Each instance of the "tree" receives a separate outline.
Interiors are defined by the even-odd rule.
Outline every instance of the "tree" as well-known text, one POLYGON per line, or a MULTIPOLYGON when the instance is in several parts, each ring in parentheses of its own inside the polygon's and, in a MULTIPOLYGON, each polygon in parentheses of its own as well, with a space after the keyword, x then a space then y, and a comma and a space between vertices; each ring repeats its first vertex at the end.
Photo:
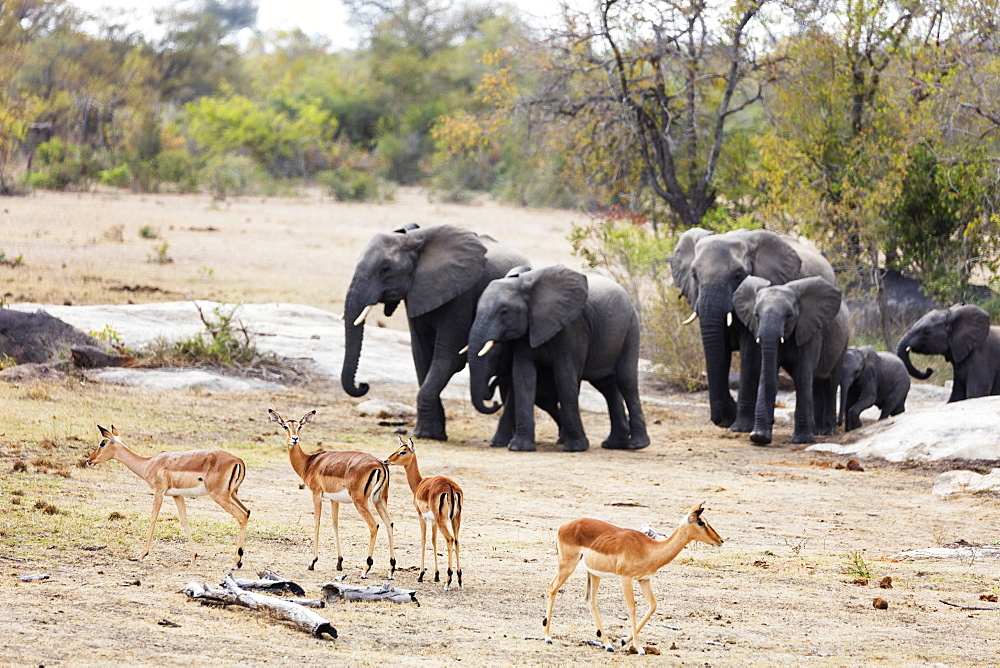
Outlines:
MULTIPOLYGON (((718 176, 726 145, 732 138, 739 115, 760 100, 770 58, 761 54, 752 28, 764 24, 760 13, 766 0, 740 0, 720 13, 698 0, 601 0, 596 17, 567 13, 564 28, 551 36, 552 63, 541 91, 529 104, 546 112, 548 118, 584 118, 596 131, 592 141, 580 147, 592 165, 609 159, 623 165, 639 163, 645 185, 668 204, 676 223, 683 227, 697 226, 718 203, 718 176)), ((633 170, 625 168, 619 176, 629 178, 633 170)), ((730 203, 740 199, 727 192, 730 203)))

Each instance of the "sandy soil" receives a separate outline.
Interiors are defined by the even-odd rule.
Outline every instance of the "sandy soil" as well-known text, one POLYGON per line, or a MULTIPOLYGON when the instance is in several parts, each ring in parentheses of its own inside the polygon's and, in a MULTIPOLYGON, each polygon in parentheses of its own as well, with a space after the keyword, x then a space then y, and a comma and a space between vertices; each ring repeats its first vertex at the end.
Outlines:
MULTIPOLYGON (((541 640, 545 588, 555 571, 554 533, 563 522, 585 515, 636 528, 646 522, 667 533, 686 507, 705 500, 706 518, 727 542, 720 548, 691 545, 653 580, 660 606, 639 639, 674 663, 855 665, 859 663, 981 665, 996 663, 998 605, 979 598, 1000 592, 1000 567, 996 560, 896 560, 901 551, 953 543, 1000 541, 1000 503, 994 495, 964 495, 941 501, 930 493, 936 467, 862 460, 863 472, 842 468, 847 461, 791 446, 789 424, 778 424, 775 446, 762 449, 709 423, 700 396, 660 395, 646 407, 653 444, 641 452, 559 452, 552 423, 541 423, 538 453, 514 453, 487 447, 494 419, 476 414, 466 401, 448 400, 449 443, 417 443, 423 473, 452 475, 468 497, 462 531, 465 590, 444 592, 439 584, 415 582, 420 545, 416 518, 401 471, 393 471, 391 501, 400 566, 395 585, 416 589, 421 604, 336 604, 321 611, 341 632, 338 641, 316 640, 246 609, 204 607, 177 592, 190 580, 217 583, 229 566, 236 523, 206 499, 188 503, 202 558, 192 567, 174 509, 165 504, 151 554, 144 562, 131 561, 145 535, 151 497, 143 482, 115 462, 94 469, 62 468, 70 477, 47 473, 41 459, 66 467, 84 457, 96 442, 94 422, 113 422, 145 454, 166 448, 225 447, 245 458, 250 470, 240 493, 253 511, 244 574, 268 567, 317 594, 319 585, 337 576, 329 517, 324 520, 317 571, 308 571, 312 529, 311 502, 284 457, 281 437, 264 412, 271 406, 290 418, 317 407, 319 419, 303 433, 307 448, 356 448, 387 456, 394 445, 391 429, 359 416, 334 382, 259 393, 157 392, 73 381, 0 386, 5 415, 0 422, 0 631, 7 664, 34 664, 381 663, 561 664, 654 661, 600 650, 581 642, 594 637, 580 569, 557 600, 551 646, 541 640), (46 502, 59 507, 52 516, 35 506, 46 502), (48 574, 47 580, 20 581, 29 574, 48 574), (872 606, 878 596, 889 602, 885 611, 872 606), (28 462, 28 472, 14 472, 14 462, 28 462), (889 575, 892 589, 877 585, 889 575)), ((240 202, 214 209, 206 198, 47 194, 3 202, 1 249, 25 256, 23 267, 0 269, 10 300, 89 303, 176 299, 181 292, 205 299, 308 302, 336 311, 358 249, 373 231, 405 219, 463 220, 502 239, 529 240, 538 263, 570 259, 564 238, 570 215, 483 206, 452 209, 407 192, 394 207, 349 207, 311 199, 240 202), (148 242, 133 231, 146 222, 159 226, 176 260, 171 266, 145 263, 148 242), (125 224, 125 244, 92 241, 104 228, 125 224), (138 284, 166 291, 119 292, 110 288, 138 284), (214 225, 220 232, 181 231, 214 225), (362 221, 350 232, 343 220, 362 221)), ((340 517, 348 582, 357 583, 366 543, 361 518, 346 508, 340 517)), ((627 626, 619 582, 605 580, 597 599, 609 634, 623 635, 627 626)), ((371 583, 387 574, 387 539, 380 532, 371 583)), ((605 415, 585 413, 590 440, 598 443, 607 430, 605 415)), ((414 387, 388 386, 383 395, 412 402, 414 387)))

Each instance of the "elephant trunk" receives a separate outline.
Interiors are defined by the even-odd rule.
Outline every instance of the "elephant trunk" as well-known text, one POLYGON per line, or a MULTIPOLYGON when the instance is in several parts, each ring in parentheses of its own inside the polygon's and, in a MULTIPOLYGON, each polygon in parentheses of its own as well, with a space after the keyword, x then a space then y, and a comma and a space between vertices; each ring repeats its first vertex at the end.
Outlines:
POLYGON ((721 427, 729 427, 735 420, 735 403, 729 391, 729 376, 731 361, 731 350, 729 344, 729 331, 728 319, 733 311, 732 296, 727 287, 705 286, 701 290, 696 309, 698 315, 705 358, 712 422, 721 427))
POLYGON ((470 398, 477 411, 486 414, 496 413, 502 406, 501 402, 486 403, 493 398, 499 382, 497 375, 498 367, 496 361, 505 351, 496 348, 489 350, 486 355, 480 356, 480 352, 489 339, 482 327, 474 323, 468 339, 468 362, 470 378, 470 398))
POLYGON ((754 418, 754 427, 750 437, 753 442, 759 445, 766 445, 771 442, 777 386, 778 372, 779 340, 783 334, 782 323, 762 321, 758 330, 758 338, 761 349, 761 368, 758 391, 757 401, 754 418))
POLYGON ((360 397, 368 392, 370 386, 366 383, 356 384, 355 379, 363 341, 364 331, 364 321, 355 324, 367 306, 375 302, 367 299, 358 285, 357 276, 349 288, 345 302, 344 317, 345 336, 344 355, 341 378, 342 386, 345 392, 353 397, 360 397))
POLYGON ((897 347, 896 354, 903 362, 908 372, 911 376, 921 380, 926 380, 933 373, 933 369, 928 368, 923 372, 918 371, 913 365, 910 359, 910 334, 908 333, 901 338, 897 347))

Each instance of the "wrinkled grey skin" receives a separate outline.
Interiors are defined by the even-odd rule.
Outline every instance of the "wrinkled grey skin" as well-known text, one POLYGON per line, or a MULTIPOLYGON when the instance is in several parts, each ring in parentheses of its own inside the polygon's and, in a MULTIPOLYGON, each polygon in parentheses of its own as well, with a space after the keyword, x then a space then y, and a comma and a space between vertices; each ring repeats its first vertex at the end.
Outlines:
POLYGON ((734 295, 734 305, 742 320, 747 323, 760 347, 761 365, 753 428, 750 437, 755 444, 764 445, 771 443, 778 370, 783 367, 794 380, 796 396, 793 443, 809 443, 815 441, 815 434, 832 434, 836 429, 837 409, 836 394, 849 335, 848 311, 842 301, 839 288, 820 277, 799 279, 780 286, 772 286, 764 279, 749 276, 741 284, 734 295))
POLYGON ((490 281, 503 276, 513 267, 528 264, 527 258, 517 250, 459 227, 450 225, 421 228, 411 225, 388 234, 376 234, 361 253, 345 301, 345 352, 341 379, 344 390, 352 396, 363 396, 369 388, 366 383, 356 384, 355 379, 362 346, 364 323, 353 324, 366 306, 382 303, 386 317, 392 315, 401 301, 405 301, 411 339, 411 350, 420 387, 417 396, 417 419, 413 437, 446 441, 445 416, 439 395, 451 377, 465 366, 466 357, 459 353, 466 344, 479 296, 490 281))
POLYGON ((881 410, 879 421, 904 412, 906 399, 911 383, 905 366, 898 356, 890 352, 879 352, 868 345, 860 348, 849 347, 845 354, 841 373, 840 394, 840 408, 837 425, 843 424, 846 432, 861 427, 860 414, 872 406, 878 406, 881 410))
POLYGON ((759 351, 747 326, 734 312, 732 295, 746 276, 759 276, 776 285, 808 276, 819 276, 835 285, 832 267, 821 254, 795 240, 762 230, 738 230, 719 235, 700 228, 693 228, 682 235, 670 260, 674 283, 698 315, 706 364, 712 422, 736 432, 749 432, 753 428, 760 367, 759 351), (728 382, 732 353, 740 349, 740 382, 737 402, 731 397, 728 382), (732 324, 727 326, 727 316, 734 313, 732 324))
POLYGON ((931 368, 921 372, 914 368, 909 356, 910 351, 922 354, 940 354, 953 365, 953 387, 949 402, 984 396, 1000 395, 1000 327, 991 327, 989 317, 985 310, 973 305, 954 305, 949 308, 932 310, 919 319, 900 339, 896 351, 911 376, 920 379, 927 379, 932 373, 931 368))
POLYGON ((578 394, 581 380, 587 380, 599 390, 608 402, 611 433, 601 446, 614 449, 640 449, 650 444, 638 391, 639 322, 637 314, 625 290, 607 278, 581 273, 556 265, 493 281, 482 294, 468 342, 471 387, 482 388, 490 371, 489 357, 497 352, 497 345, 480 357, 487 341, 506 342, 513 356, 512 391, 515 413, 514 435, 507 446, 512 450, 534 450, 536 446, 532 404, 541 386, 537 379, 548 372, 553 376, 561 420, 561 438, 565 451, 581 451, 590 447, 579 414, 578 394))

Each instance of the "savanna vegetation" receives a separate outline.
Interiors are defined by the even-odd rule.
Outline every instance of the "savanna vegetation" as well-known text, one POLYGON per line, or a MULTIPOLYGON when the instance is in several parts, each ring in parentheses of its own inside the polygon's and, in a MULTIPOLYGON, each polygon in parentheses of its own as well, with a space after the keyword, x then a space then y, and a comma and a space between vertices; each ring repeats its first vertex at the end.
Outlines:
POLYGON ((143 191, 205 191, 220 199, 251 193, 282 194, 311 182, 339 200, 387 200, 398 185, 422 184, 444 200, 465 201, 480 192, 523 205, 578 208, 592 214, 592 223, 576 228, 572 241, 586 260, 620 275, 648 314, 660 314, 675 301, 663 281, 663 260, 677 233, 696 225, 715 230, 755 226, 806 236, 830 256, 845 290, 878 294, 887 268, 917 279, 941 302, 993 300, 979 285, 989 284, 1000 263, 1000 105, 1000 53, 995 0, 821 0, 814 2, 745 0, 716 7, 688 0, 598 0, 567 7, 546 31, 528 22, 512 4, 428 0, 350 0, 350 17, 363 38, 355 48, 336 49, 323 36, 257 30, 255 0, 189 0, 157 8, 158 34, 144 34, 113 13, 85 15, 68 0, 19 0, 0 2, 0 191, 13 195, 34 188, 73 190, 101 185, 143 191))

